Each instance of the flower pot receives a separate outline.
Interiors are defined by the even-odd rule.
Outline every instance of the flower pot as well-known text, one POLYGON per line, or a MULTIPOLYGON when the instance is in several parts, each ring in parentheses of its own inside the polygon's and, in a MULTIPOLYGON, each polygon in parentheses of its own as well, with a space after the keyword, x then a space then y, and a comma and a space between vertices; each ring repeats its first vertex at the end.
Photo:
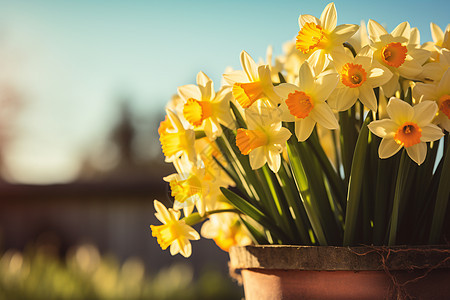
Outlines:
POLYGON ((230 270, 242 278, 244 287, 246 300, 260 299, 406 299, 410 298, 423 299, 450 299, 450 246, 414 247, 403 246, 393 247, 343 247, 321 246, 285 246, 271 245, 269 246, 256 246, 234 247, 230 249, 230 270))

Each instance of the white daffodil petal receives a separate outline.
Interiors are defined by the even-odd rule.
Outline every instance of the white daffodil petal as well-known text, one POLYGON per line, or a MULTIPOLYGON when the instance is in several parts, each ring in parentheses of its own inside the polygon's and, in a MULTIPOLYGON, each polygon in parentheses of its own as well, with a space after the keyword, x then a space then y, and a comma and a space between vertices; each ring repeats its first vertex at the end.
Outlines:
POLYGON ((426 143, 425 143, 422 142, 406 148, 407 153, 410 158, 419 165, 421 165, 424 161, 426 157, 427 152, 427 148, 426 143))
POLYGON ((416 101, 434 100, 437 99, 436 91, 436 87, 434 84, 430 84, 418 83, 414 86, 413 91, 413 96, 416 101))
POLYGON ((223 78, 229 85, 233 85, 235 83, 244 83, 249 81, 249 80, 245 72, 240 70, 236 70, 238 71, 234 71, 227 73, 223 74, 223 78))
POLYGON ((414 109, 406 102, 397 98, 393 97, 391 98, 390 98, 389 102, 386 108, 388 114, 391 119, 398 124, 402 124, 405 122, 409 121, 413 118, 414 114, 414 109))
POLYGON ((258 66, 248 53, 246 51, 242 51, 240 56, 241 64, 242 67, 244 71, 247 75, 249 80, 252 81, 257 81, 258 79, 258 66))
POLYGON ((301 65, 299 72, 299 86, 300 90, 304 91, 308 91, 313 89, 315 87, 314 76, 313 76, 311 67, 308 62, 306 62, 301 65))
POLYGON ((320 18, 321 24, 323 29, 329 32, 333 31, 336 26, 337 22, 337 16, 336 9, 334 3, 329 3, 325 8, 322 13, 320 18))
POLYGON ((390 119, 383 119, 381 120, 376 120, 371 122, 368 126, 369 130, 374 134, 381 138, 382 138, 389 137, 387 138, 393 137, 393 136, 396 131, 399 125, 390 119))
POLYGON ((386 97, 391 97, 399 87, 399 81, 398 83, 399 76, 397 73, 393 73, 391 78, 387 83, 382 86, 383 90, 384 93, 386 97))
POLYGON ((287 99, 289 94, 294 92, 300 88, 296 86, 296 85, 288 83, 283 83, 275 87, 274 88, 275 93, 280 96, 283 100, 285 100, 287 99))
POLYGON ((384 27, 377 22, 371 19, 368 22, 368 24, 367 29, 371 40, 372 39, 374 41, 378 41, 382 35, 388 34, 384 27))
POLYGON ((267 163, 270 169, 275 173, 276 173, 279 171, 281 164, 281 157, 279 151, 276 150, 274 151, 269 150, 267 154, 267 163))
POLYGON ((337 73, 329 73, 329 74, 322 76, 319 77, 315 82, 315 100, 321 101, 322 102, 326 100, 336 87, 339 81, 339 74, 337 73))
POLYGON ((333 112, 327 103, 315 103, 314 109, 311 111, 310 116, 318 123, 322 126, 328 129, 336 129, 340 126, 333 112))
POLYGON ((359 98, 360 100, 366 107, 375 112, 377 111, 377 100, 375 94, 373 90, 370 86, 362 84, 359 88, 359 98))
POLYGON ((436 43, 443 40, 444 38, 444 33, 441 28, 437 25, 435 23, 431 22, 430 25, 431 33, 433 41, 436 43))
POLYGON ((437 90, 439 94, 450 94, 450 68, 448 68, 444 74, 441 80, 438 85, 437 90))
POLYGON ((296 119, 295 124, 295 133, 297 137, 299 142, 302 142, 306 140, 311 134, 313 130, 316 123, 317 122, 310 117, 306 117, 305 119, 296 119))
POLYGON ((413 60, 406 60, 402 65, 397 68, 401 76, 402 76, 409 79, 414 79, 421 73, 423 68, 422 67, 417 61, 413 60))
POLYGON ((411 32, 410 28, 410 24, 407 22, 401 22, 391 33, 391 35, 394 37, 403 37, 409 40, 410 36, 410 32, 411 32))
POLYGON ((331 108, 336 110, 339 111, 344 111, 348 109, 354 105, 359 95, 358 89, 354 89, 343 86, 342 87, 336 88, 331 94, 328 98, 327 102, 331 108))
POLYGON ((292 134, 287 128, 283 127, 281 127, 277 133, 273 136, 271 138, 271 142, 274 144, 279 144, 284 145, 288 139, 289 139, 292 134))
POLYGON ((252 169, 255 170, 260 168, 263 167, 267 160, 266 156, 264 152, 265 152, 263 147, 258 147, 250 152, 249 154, 250 164, 252 169))
POLYGON ((300 15, 298 21, 300 29, 307 23, 313 23, 318 25, 319 23, 320 25, 320 20, 315 17, 311 15, 300 15))
POLYGON ((432 121, 435 116, 438 109, 436 102, 432 101, 423 101, 413 107, 414 111, 414 119, 420 127, 424 126, 428 124, 432 121))
POLYGON ((178 93, 180 97, 186 101, 190 98, 196 99, 197 100, 201 100, 202 96, 202 95, 198 86, 197 85, 189 84, 190 85, 186 85, 178 87, 178 93))
POLYGON ((379 157, 382 159, 388 158, 396 154, 402 147, 403 146, 398 144, 391 138, 383 138, 380 144, 378 152, 379 153, 379 157))
POLYGON ((411 48, 411 46, 408 50, 408 54, 420 65, 422 65, 428 60, 430 56, 430 52, 428 50, 416 48, 411 48))
POLYGON ((421 127, 422 131, 421 132, 421 136, 420 140, 423 142, 429 142, 439 140, 444 134, 441 128, 433 124, 429 124, 429 125, 421 127))

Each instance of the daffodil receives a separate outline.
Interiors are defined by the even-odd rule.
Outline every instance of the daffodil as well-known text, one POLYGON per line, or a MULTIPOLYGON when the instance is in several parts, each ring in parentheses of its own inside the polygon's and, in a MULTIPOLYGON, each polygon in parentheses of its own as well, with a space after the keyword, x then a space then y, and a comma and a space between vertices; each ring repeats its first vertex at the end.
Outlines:
POLYGON ((344 24, 337 26, 337 15, 334 3, 331 3, 326 6, 319 19, 311 15, 300 15, 298 20, 300 29, 296 39, 296 48, 303 53, 309 55, 319 50, 321 56, 329 56, 334 57, 334 53, 345 51, 342 44, 345 42, 358 31, 358 26, 351 24, 344 24))
POLYGON ((155 216, 163 225, 156 226, 152 225, 150 227, 152 232, 152 236, 156 237, 158 243, 164 251, 170 246, 170 251, 171 255, 175 255, 180 252, 185 257, 189 257, 192 252, 192 248, 190 240, 196 240, 200 239, 200 236, 196 230, 187 224, 184 220, 180 220, 181 213, 172 209, 168 209, 160 202, 154 199, 154 206, 156 211, 155 216))
POLYGON ((436 60, 428 63, 423 66, 423 71, 421 77, 424 81, 429 82, 437 83, 440 81, 444 74, 450 66, 450 50, 442 48, 436 51, 436 60))
POLYGON ((377 100, 373 88, 381 86, 387 82, 392 77, 392 73, 385 67, 372 58, 372 52, 370 46, 366 46, 360 51, 356 57, 348 53, 337 54, 334 58, 334 64, 340 76, 340 80, 337 86, 328 99, 328 104, 334 109, 341 111, 346 110, 353 106, 358 98, 368 108, 373 111, 377 111, 377 100))
POLYGON ((242 51, 240 56, 241 64, 243 71, 234 71, 223 75, 225 81, 232 86, 232 95, 243 108, 248 108, 257 101, 260 100, 271 106, 276 106, 280 101, 279 96, 274 92, 271 77, 271 68, 267 65, 257 65, 247 52, 242 51))
POLYGON ((279 169, 281 165, 281 154, 285 144, 291 135, 290 131, 282 126, 280 118, 276 116, 278 110, 259 107, 246 111, 246 121, 249 129, 240 128, 237 130, 236 143, 241 153, 245 155, 249 155, 250 163, 252 169, 260 169, 266 162, 271 170, 276 173, 279 169))
POLYGON ((231 90, 224 88, 220 89, 219 92, 215 93, 212 80, 205 74, 203 72, 199 72, 197 76, 197 86, 192 84, 179 87, 178 92, 180 96, 185 102, 183 109, 183 117, 196 129, 202 128, 206 135, 212 140, 221 135, 222 131, 220 124, 224 125, 234 130, 234 121, 231 115, 229 104, 231 97, 231 90))
POLYGON ((443 136, 442 130, 431 122, 435 116, 438 108, 435 102, 431 101, 424 101, 412 107, 406 102, 398 98, 392 97, 387 106, 387 111, 389 119, 376 120, 371 122, 368 127, 372 133, 382 138, 378 151, 380 159, 388 158, 396 154, 401 148, 405 148, 410 158, 419 165, 422 164, 425 159, 427 151, 427 147, 426 142, 436 141, 443 136))
POLYGON ((195 135, 194 131, 190 129, 185 129, 182 123, 178 117, 174 112, 170 110, 166 110, 167 116, 166 121, 163 121, 159 129, 160 139, 162 150, 166 158, 166 162, 171 162, 175 161, 179 157, 184 155, 188 157, 191 162, 194 162, 196 160, 196 156, 194 147, 195 135))
POLYGON ((301 67, 299 73, 299 81, 298 85, 291 84, 287 83, 277 86, 276 91, 284 100, 280 108, 283 113, 282 117, 283 121, 290 122, 295 121, 295 132, 299 141, 305 141, 310 135, 317 123, 328 129, 337 129, 339 124, 334 114, 326 101, 338 83, 339 77, 337 73, 329 72, 322 76, 317 76, 307 60, 301 67))
POLYGON ((415 44, 416 40, 411 38, 411 29, 408 22, 404 22, 400 24, 389 34, 380 24, 373 20, 369 20, 368 25, 368 30, 370 38, 370 43, 374 52, 373 56, 377 60, 394 74, 389 81, 383 85, 384 92, 388 97, 392 96, 399 86, 399 77, 401 76, 407 79, 417 79, 423 70, 422 66, 429 57, 431 53, 424 49, 419 49, 419 45, 415 44))
POLYGON ((431 21, 430 25, 431 33, 433 41, 435 45, 441 48, 445 48, 450 50, 450 24, 448 24, 445 30, 445 32, 437 25, 431 21))
POLYGON ((436 102, 439 109, 437 114, 433 122, 434 123, 439 125, 447 131, 450 132, 450 69, 449 67, 438 84, 429 84, 417 83, 413 90, 413 95, 415 99, 422 102, 423 101, 430 100, 436 102))

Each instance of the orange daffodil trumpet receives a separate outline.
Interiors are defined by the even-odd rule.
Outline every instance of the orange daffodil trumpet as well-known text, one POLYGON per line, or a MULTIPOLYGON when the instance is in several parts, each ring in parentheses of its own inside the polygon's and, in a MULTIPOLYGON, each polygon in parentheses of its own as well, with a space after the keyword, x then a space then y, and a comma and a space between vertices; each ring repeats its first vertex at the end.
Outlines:
MULTIPOLYGON (((314 129, 316 122, 328 129, 337 129, 339 126, 337 119, 326 101, 338 83, 339 77, 337 73, 331 72, 327 72, 320 76, 316 70, 322 68, 323 64, 318 63, 311 66, 308 61, 300 66, 298 85, 286 83, 276 87, 276 91, 284 101, 280 107, 283 113, 282 118, 284 122, 295 122, 295 133, 299 141, 302 142, 308 138, 314 129)), ((316 58, 320 61, 318 54, 316 58)))
POLYGON ((170 252, 172 256, 179 253, 185 257, 189 257, 192 252, 192 248, 190 240, 196 240, 200 239, 200 236, 196 230, 187 224, 184 220, 180 220, 180 212, 172 209, 167 209, 160 201, 154 200, 154 206, 156 211, 155 216, 163 225, 156 226, 152 225, 150 226, 153 236, 156 237, 159 244, 163 250, 167 249, 170 245, 170 252))
POLYGON ((436 141, 443 136, 442 130, 431 122, 435 116, 438 108, 435 102, 431 101, 424 101, 412 107, 404 101, 392 96, 387 106, 388 119, 377 120, 370 123, 368 127, 370 131, 382 139, 379 148, 379 155, 382 159, 390 157, 397 153, 404 146, 410 158, 419 165, 425 160, 427 149, 426 142, 436 141))
POLYGON ((196 129, 202 128, 207 136, 212 140, 221 135, 222 131, 220 124, 222 124, 228 127, 234 128, 234 124, 229 107, 229 102, 231 98, 231 94, 229 89, 221 88, 217 94, 215 93, 212 80, 207 75, 200 71, 197 76, 197 86, 191 84, 179 87, 178 92, 181 98, 185 100, 183 111, 184 118, 196 129))
POLYGON ((348 24, 344 24, 337 26, 337 15, 334 3, 331 3, 326 6, 319 19, 311 15, 300 15, 298 20, 300 29, 296 39, 296 48, 305 54, 310 55, 318 50, 321 56, 329 56, 334 57, 335 53, 342 52, 344 51, 343 43, 353 36, 358 29, 358 25, 348 24))
POLYGON ((287 128, 282 127, 281 120, 277 115, 278 110, 274 110, 261 107, 246 111, 246 118, 248 129, 239 128, 236 137, 236 144, 242 154, 249 155, 250 164, 253 169, 259 169, 267 162, 268 166, 273 172, 277 173, 281 165, 281 159, 280 155, 286 142, 292 134, 287 128))
POLYGON ((271 70, 269 65, 257 65, 247 52, 242 51, 240 56, 241 64, 243 71, 234 71, 223 75, 225 81, 232 86, 232 95, 241 106, 243 108, 248 108, 253 105, 256 101, 261 100, 267 105, 275 107, 280 101, 279 96, 274 92, 271 77, 271 70))
POLYGON ((346 52, 342 53, 336 54, 334 58, 334 64, 340 76, 340 80, 337 86, 328 99, 328 104, 334 109, 341 111, 346 110, 353 106, 358 98, 368 108, 373 111, 377 111, 377 100, 373 88, 384 85, 392 77, 392 73, 385 67, 372 58, 372 52, 369 46, 365 46, 356 57, 346 52))
POLYGON ((430 56, 430 52, 419 48, 419 45, 415 44, 415 40, 408 22, 404 22, 400 24, 389 34, 380 24, 373 20, 369 20, 368 25, 368 30, 370 38, 370 43, 374 52, 373 57, 390 70, 393 74, 390 80, 382 86, 386 96, 391 97, 398 88, 400 76, 409 79, 417 79, 423 70, 422 66, 430 56))

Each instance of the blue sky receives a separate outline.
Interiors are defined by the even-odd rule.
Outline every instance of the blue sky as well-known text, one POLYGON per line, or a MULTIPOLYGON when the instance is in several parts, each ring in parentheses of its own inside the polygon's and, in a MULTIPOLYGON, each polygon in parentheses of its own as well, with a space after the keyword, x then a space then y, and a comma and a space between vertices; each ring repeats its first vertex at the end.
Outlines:
MULTIPOLYGON (((12 176, 15 180, 29 182, 53 182, 70 180, 76 174, 80 157, 90 146, 98 144, 116 116, 117 97, 127 95, 132 99, 134 111, 144 115, 163 111, 164 106, 178 86, 194 82, 197 71, 204 70, 219 86, 221 74, 228 65, 239 69, 239 52, 244 49, 255 58, 264 57, 268 44, 272 45, 276 54, 280 54, 282 44, 297 35, 299 14, 311 14, 319 17, 328 1, 204 1, 66 1, 0 1, 0 56, 0 63, 4 66, 0 72, 0 79, 12 82, 19 91, 25 104, 19 120, 19 138, 8 147, 7 157, 12 176)), ((372 18, 391 30, 403 20, 420 29, 422 42, 431 40, 428 24, 432 21, 444 28, 448 24, 449 1, 370 1, 336 1, 339 23, 355 23, 372 18)))

